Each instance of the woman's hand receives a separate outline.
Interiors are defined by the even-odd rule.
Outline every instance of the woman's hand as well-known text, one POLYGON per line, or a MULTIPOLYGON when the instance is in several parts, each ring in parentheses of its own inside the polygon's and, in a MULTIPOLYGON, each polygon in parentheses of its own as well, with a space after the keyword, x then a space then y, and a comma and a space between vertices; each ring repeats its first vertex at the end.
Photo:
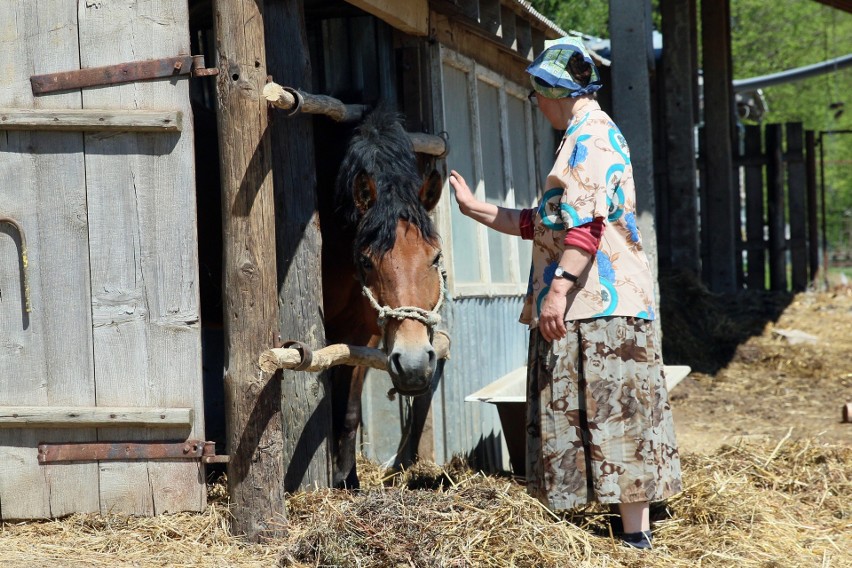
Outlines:
POLYGON ((453 187, 460 211, 465 215, 469 215, 472 206, 478 202, 462 176, 456 170, 451 170, 449 180, 450 185, 453 187))
POLYGON ((567 304, 566 290, 562 290, 563 286, 552 286, 543 301, 539 319, 538 328, 543 338, 547 341, 552 341, 564 338, 567 332, 564 321, 567 304))

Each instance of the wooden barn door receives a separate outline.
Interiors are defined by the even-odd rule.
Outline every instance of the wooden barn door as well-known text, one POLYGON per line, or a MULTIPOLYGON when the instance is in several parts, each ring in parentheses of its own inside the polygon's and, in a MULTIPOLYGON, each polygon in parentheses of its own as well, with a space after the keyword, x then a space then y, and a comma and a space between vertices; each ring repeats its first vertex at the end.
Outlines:
POLYGON ((0 520, 54 517, 76 512, 108 512, 150 515, 179 510, 200 510, 205 504, 203 464, 190 459, 88 460, 40 465, 39 443, 100 442, 133 442, 150 449, 158 442, 203 439, 202 393, 192 123, 187 75, 33 96, 30 76, 189 54, 187 2, 111 0, 79 2, 43 0, 37 2, 0 2, 0 218, 9 217, 22 228, 23 239, 12 222, 0 223, 0 520), (31 109, 108 109, 132 124, 143 109, 182 114, 182 129, 170 132, 98 131, 4 129, 3 122, 18 119, 31 109), (27 246, 26 267, 20 258, 24 239, 27 246), (29 311, 23 269, 28 273, 29 311))

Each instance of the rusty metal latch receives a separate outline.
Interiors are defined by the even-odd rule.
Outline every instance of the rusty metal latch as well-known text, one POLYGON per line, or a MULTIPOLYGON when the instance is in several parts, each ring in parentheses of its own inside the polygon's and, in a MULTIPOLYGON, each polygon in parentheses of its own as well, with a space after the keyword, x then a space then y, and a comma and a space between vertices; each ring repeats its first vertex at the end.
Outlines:
POLYGON ((10 217, 6 217, 0 216, 0 224, 7 224, 17 231, 20 239, 20 253, 23 288, 24 306, 27 313, 31 313, 31 308, 30 290, 28 276, 28 258, 26 237, 23 229, 20 223, 10 217))
POLYGON ((198 459, 205 463, 224 463, 228 461, 228 456, 215 454, 215 443, 210 441, 188 440, 184 442, 89 442, 67 443, 39 443, 38 448, 38 463, 43 464, 63 462, 134 460, 179 459, 198 459))
POLYGON ((166 58, 131 62, 107 66, 67 71, 41 75, 35 75, 30 78, 34 95, 98 86, 110 85, 184 75, 195 77, 213 76, 218 74, 218 68, 206 68, 203 55, 185 55, 166 58))

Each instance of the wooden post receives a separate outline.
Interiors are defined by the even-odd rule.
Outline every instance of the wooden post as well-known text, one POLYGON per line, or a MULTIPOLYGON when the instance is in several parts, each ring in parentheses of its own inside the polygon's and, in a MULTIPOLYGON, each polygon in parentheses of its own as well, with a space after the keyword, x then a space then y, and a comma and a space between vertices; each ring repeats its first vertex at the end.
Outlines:
POLYGON ((704 106, 704 152, 703 159, 706 183, 703 189, 706 212, 707 229, 712 235, 712 244, 705 259, 709 287, 716 292, 732 292, 736 289, 737 273, 736 264, 737 260, 735 206, 738 202, 733 173, 733 159, 732 150, 734 112, 731 68, 729 56, 730 48, 730 17, 729 0, 705 0, 701 2, 704 106))
POLYGON ((653 150, 651 109, 650 69, 654 65, 651 44, 650 0, 610 0, 610 35, 612 39, 612 60, 618 63, 612 66, 612 84, 614 119, 621 129, 630 147, 636 191, 637 207, 637 219, 645 251, 648 256, 655 284, 657 280, 657 242, 655 222, 655 194, 653 168, 653 150))
MULTIPOLYGON (((278 115, 272 127, 275 190, 279 293, 278 300, 280 329, 283 339, 295 339, 310 345, 325 345, 326 340, 322 315, 321 238, 317 204, 317 186, 312 119, 308 114, 286 117, 278 115)), ((317 486, 331 486, 331 411, 329 381, 326 374, 283 371, 282 394, 283 452, 285 466, 284 489, 290 492, 317 486)), ((265 20, 269 72, 286 83, 305 89, 311 86, 311 70, 304 21, 302 0, 266 1, 265 20), (287 38, 285 50, 277 38, 287 38)))
POLYGON ((662 68, 665 93, 663 100, 667 165, 665 186, 668 203, 668 216, 670 256, 667 264, 699 276, 700 268, 698 209, 698 193, 696 177, 693 95, 695 88, 695 75, 691 50, 681 48, 692 44, 695 27, 696 9, 694 0, 662 0, 661 4, 664 45, 662 68))
POLYGON ((745 126, 745 154, 743 158, 745 174, 746 200, 746 214, 747 288, 751 290, 764 290, 766 286, 766 281, 764 229, 765 225, 764 214, 763 169, 764 161, 761 149, 761 127, 757 125, 745 126))
POLYGON ((806 164, 807 220, 808 243, 809 277, 810 283, 815 284, 819 268, 819 253, 817 189, 817 177, 815 139, 815 132, 810 129, 805 132, 806 164))
POLYGON ((786 127, 787 163, 787 184, 788 214, 790 234, 791 286, 794 292, 804 291, 807 287, 808 278, 807 231, 806 182, 806 174, 803 147, 803 123, 788 123, 786 127))
POLYGON ((270 138, 267 128, 267 105, 261 93, 266 77, 262 4, 251 0, 217 0, 215 4, 216 38, 220 72, 218 76, 218 120, 222 191, 223 223, 224 322, 226 339, 225 386, 229 491, 232 502, 232 532, 254 540, 284 536, 285 495, 281 430, 281 382, 261 371, 257 364, 257 354, 270 346, 278 333, 273 192, 270 138))
POLYGON ((769 265, 770 289, 774 291, 787 291, 786 256, 784 189, 784 173, 782 147, 782 132, 780 124, 771 124, 766 126, 765 136, 767 140, 765 144, 767 159, 767 217, 769 248, 769 265))

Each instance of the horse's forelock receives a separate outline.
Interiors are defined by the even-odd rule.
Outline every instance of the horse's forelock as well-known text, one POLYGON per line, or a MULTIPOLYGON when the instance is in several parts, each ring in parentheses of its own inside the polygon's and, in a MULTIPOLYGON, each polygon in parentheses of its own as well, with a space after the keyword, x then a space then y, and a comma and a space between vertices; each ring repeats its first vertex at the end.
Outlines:
POLYGON ((401 123, 400 114, 380 106, 366 117, 350 141, 338 174, 335 191, 336 208, 348 225, 358 224, 360 213, 355 206, 352 194, 352 189, 357 175, 365 171, 373 180, 379 192, 390 191, 405 193, 418 191, 420 181, 413 146, 401 123))
POLYGON ((400 220, 405 220, 418 229, 423 239, 435 247, 438 243, 438 235, 428 213, 416 197, 403 200, 389 192, 380 193, 376 202, 362 217, 357 228, 353 252, 357 256, 363 251, 368 251, 377 258, 381 258, 394 247, 396 241, 397 227, 400 220))
POLYGON ((418 227, 424 239, 431 243, 437 243, 437 234, 428 213, 419 201, 419 189, 423 182, 418 171, 412 143, 401 123, 401 116, 396 112, 380 107, 367 116, 350 142, 338 175, 335 192, 335 197, 338 211, 347 225, 357 227, 355 247, 356 254, 366 249, 380 258, 395 245, 397 223, 401 218, 418 227), (366 172, 374 181, 377 192, 376 203, 363 215, 355 206, 352 191, 356 176, 361 172, 366 172))

